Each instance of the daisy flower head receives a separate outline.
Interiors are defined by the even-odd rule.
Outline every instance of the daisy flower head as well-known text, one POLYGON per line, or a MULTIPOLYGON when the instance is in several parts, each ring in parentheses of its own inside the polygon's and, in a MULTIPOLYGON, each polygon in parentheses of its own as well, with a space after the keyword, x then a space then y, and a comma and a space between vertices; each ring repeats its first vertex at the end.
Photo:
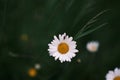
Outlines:
POLYGON ((115 68, 114 71, 109 71, 106 75, 106 80, 120 80, 120 69, 119 68, 115 68))
POLYGON ((87 50, 90 52, 96 52, 98 50, 99 46, 99 42, 95 41, 90 41, 92 42, 88 42, 86 46, 87 50))
POLYGON ((54 38, 54 39, 49 45, 48 43, 49 49, 48 50, 51 57, 52 55, 55 59, 55 60, 59 59, 61 62, 61 63, 66 61, 71 62, 71 59, 77 55, 75 53, 79 51, 76 49, 76 45, 77 46, 75 41, 73 41, 73 37, 68 37, 70 36, 66 35, 66 33, 65 33, 61 35, 60 33, 58 39, 55 35, 54 38))

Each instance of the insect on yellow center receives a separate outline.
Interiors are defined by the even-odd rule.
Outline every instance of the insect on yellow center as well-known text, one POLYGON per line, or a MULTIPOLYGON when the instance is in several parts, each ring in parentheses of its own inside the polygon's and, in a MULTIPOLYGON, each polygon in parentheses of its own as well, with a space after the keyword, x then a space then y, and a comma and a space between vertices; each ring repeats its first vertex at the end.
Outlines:
POLYGON ((113 79, 115 80, 120 80, 120 76, 118 76, 113 79))
POLYGON ((58 51, 62 54, 66 54, 69 50, 69 46, 65 43, 60 43, 58 46, 58 51))

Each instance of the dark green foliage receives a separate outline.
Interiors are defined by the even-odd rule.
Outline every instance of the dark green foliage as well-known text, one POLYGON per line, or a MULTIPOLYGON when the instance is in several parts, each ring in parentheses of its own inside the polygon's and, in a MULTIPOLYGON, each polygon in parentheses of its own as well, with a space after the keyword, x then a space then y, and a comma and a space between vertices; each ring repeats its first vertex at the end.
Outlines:
POLYGON ((113 69, 112 70, 116 67, 120 67, 120 35, 119 37, 120 31, 120 1, 118 0, 0 0, 0 80, 105 80, 105 76, 108 71, 108 70, 113 69), (67 62, 61 64, 59 60, 55 61, 53 57, 50 57, 48 51, 47 52, 48 47, 48 43, 50 43, 53 38, 54 35, 62 34, 65 32, 69 35, 74 37, 83 27, 86 23, 96 15, 102 11, 104 11, 105 10, 109 10, 99 16, 95 22, 93 22, 89 29, 89 30, 97 28, 101 25, 105 23, 107 23, 107 25, 102 26, 102 27, 88 35, 84 36, 87 33, 89 33, 89 31, 81 35, 78 34, 76 37, 77 39, 77 48, 80 51, 75 58, 73 58, 71 63, 67 62), (86 50, 86 43, 91 40, 95 40, 99 41, 100 45, 99 51, 94 54, 90 53, 86 50), (41 68, 38 72, 37 76, 34 78, 29 77, 27 73, 28 69, 34 66, 37 62, 41 64, 41 68), (22 34, 23 35, 27 35, 27 40, 21 39, 22 34), (80 58, 81 59, 81 63, 76 62, 76 60, 80 58), (84 37, 79 37, 82 36, 84 37))

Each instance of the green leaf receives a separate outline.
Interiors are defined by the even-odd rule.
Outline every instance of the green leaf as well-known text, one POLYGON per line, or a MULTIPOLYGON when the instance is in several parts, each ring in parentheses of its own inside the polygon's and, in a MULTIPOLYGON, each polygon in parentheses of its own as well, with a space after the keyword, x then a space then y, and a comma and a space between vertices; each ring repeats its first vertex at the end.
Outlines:
MULTIPOLYGON (((92 24, 96 22, 98 17, 102 15, 104 13, 108 11, 109 10, 104 10, 102 11, 90 19, 82 28, 82 30, 81 28, 75 36, 75 38, 79 36, 86 30, 91 27, 92 24)), ((96 29, 96 28, 95 27, 95 29, 96 29)), ((94 29, 93 28, 93 30, 94 30, 94 29)), ((91 31, 90 30, 90 32, 91 32, 91 31)))
POLYGON ((103 23, 105 24, 100 25, 97 27, 91 30, 87 31, 83 33, 80 33, 78 37, 77 35, 75 38, 76 41, 79 37, 80 38, 89 34, 93 32, 94 31, 95 31, 100 28, 106 25, 108 23, 103 23))

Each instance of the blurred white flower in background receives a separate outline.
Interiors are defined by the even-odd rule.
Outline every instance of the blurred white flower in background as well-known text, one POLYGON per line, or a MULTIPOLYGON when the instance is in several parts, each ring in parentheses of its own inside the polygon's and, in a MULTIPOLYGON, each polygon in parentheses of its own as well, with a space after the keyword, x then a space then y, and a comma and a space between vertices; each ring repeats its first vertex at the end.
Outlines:
POLYGON ((120 69, 116 68, 115 67, 114 71, 109 71, 106 75, 106 80, 120 80, 120 69))
POLYGON ((61 63, 66 61, 71 62, 71 59, 77 55, 75 53, 79 51, 76 49, 77 44, 76 46, 76 41, 73 41, 73 37, 68 37, 70 36, 66 35, 66 33, 62 34, 63 35, 60 34, 58 39, 55 35, 54 38, 54 39, 49 45, 48 43, 49 49, 48 49, 50 56, 56 57, 55 58, 55 60, 59 59, 61 62, 61 63))
POLYGON ((99 46, 99 42, 95 41, 90 41, 92 42, 88 42, 86 46, 87 50, 90 52, 96 52, 98 50, 99 46))
POLYGON ((41 67, 41 65, 37 63, 38 64, 35 64, 34 68, 35 66, 35 69, 39 70, 41 67))

